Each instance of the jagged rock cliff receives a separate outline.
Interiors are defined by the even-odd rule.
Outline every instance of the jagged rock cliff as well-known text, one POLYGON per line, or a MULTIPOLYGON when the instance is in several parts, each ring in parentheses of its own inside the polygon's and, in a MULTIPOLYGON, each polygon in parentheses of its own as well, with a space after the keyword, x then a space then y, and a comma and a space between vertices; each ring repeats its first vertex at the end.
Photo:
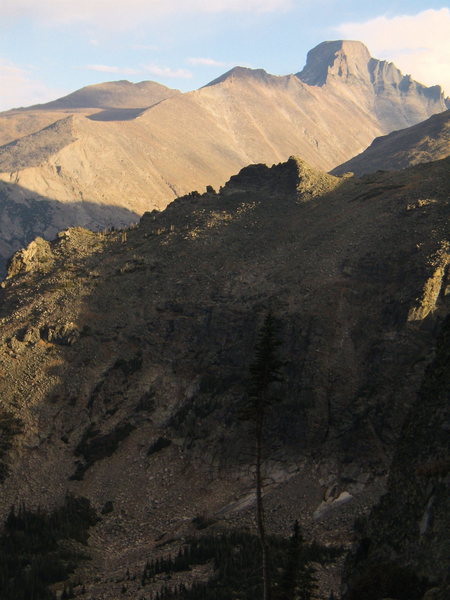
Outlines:
POLYGON ((438 103, 445 111, 446 105, 442 90, 438 85, 430 87, 425 86, 413 80, 410 75, 404 75, 393 63, 372 58, 368 50, 361 42, 341 40, 322 43, 308 53, 306 67, 296 75, 308 85, 336 87, 344 82, 353 90, 365 90, 364 100, 370 104, 374 114, 387 130, 400 129, 424 120, 424 106, 431 108, 438 103))
MULTIPOLYGON (((259 165, 246 168, 218 193, 192 194, 174 201, 165 211, 145 213, 138 227, 127 231, 96 234, 80 228, 66 230, 47 246, 41 241, 15 257, 1 291, 0 394, 9 447, 0 457, 4 476, 0 508, 4 516, 14 502, 32 507, 61 504, 67 491, 87 497, 99 512, 105 508, 103 518, 92 530, 89 548, 93 561, 78 572, 85 584, 84 597, 115 598, 120 593, 119 572, 139 573, 146 559, 161 552, 159 544, 188 535, 199 517, 226 525, 252 523, 253 490, 251 436, 248 427, 239 418, 256 331, 269 308, 280 322, 281 355, 285 366, 281 400, 268 421, 264 475, 269 530, 286 532, 297 517, 308 532, 326 542, 349 543, 354 518, 366 514, 381 493, 405 418, 416 397, 441 320, 448 314, 449 216, 449 159, 394 173, 381 173, 363 178, 337 178, 315 171, 297 158, 271 168, 259 165)), ((124 591, 124 598, 140 595, 139 577, 124 591)))

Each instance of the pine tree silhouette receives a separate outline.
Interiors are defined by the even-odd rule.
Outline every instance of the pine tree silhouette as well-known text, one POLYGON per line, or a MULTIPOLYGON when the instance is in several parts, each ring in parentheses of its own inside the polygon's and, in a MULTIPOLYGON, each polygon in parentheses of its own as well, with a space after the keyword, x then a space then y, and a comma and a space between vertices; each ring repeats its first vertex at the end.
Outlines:
POLYGON ((277 337, 275 319, 269 311, 259 332, 254 354, 254 358, 249 369, 248 401, 243 412, 243 418, 251 420, 254 424, 256 452, 255 467, 256 509, 256 515, 258 534, 261 546, 262 556, 263 600, 271 600, 271 583, 269 549, 267 541, 262 490, 263 486, 261 469, 262 465, 263 438, 265 417, 268 409, 279 399, 273 390, 274 384, 282 381, 281 370, 282 363, 277 356, 277 352, 280 342, 277 337))

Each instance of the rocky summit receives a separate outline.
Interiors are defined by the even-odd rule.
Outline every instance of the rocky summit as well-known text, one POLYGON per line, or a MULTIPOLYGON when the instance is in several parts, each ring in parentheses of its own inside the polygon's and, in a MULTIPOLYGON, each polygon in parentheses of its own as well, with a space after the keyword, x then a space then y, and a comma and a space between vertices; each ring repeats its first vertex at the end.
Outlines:
MULTIPOLYGON (((281 377, 276 389, 279 402, 268 412, 264 434, 263 486, 267 529, 272 534, 288 537, 294 520, 299 520, 306 540, 316 542, 314 557, 319 599, 344 592, 352 600, 444 598, 448 480, 448 404, 448 342, 450 238, 449 158, 395 172, 380 172, 359 178, 330 176, 293 157, 270 168, 260 163, 244 168, 217 193, 213 189, 180 197, 164 210, 146 212, 135 227, 95 233, 79 227, 63 231, 52 241, 37 239, 12 257, 1 291, 0 383, 2 444, 0 450, 2 488, 0 510, 8 525, 3 540, 15 539, 38 514, 55 540, 49 562, 59 557, 62 575, 48 575, 53 593, 82 599, 151 598, 182 598, 223 582, 225 574, 207 548, 213 539, 231 566, 254 554, 247 537, 232 538, 234 530, 254 532, 254 440, 251 423, 242 419, 255 344, 268 311, 276 320, 281 377), (366 564, 385 565, 378 572, 384 583, 367 577, 366 564), (69 568, 60 553, 62 547, 77 557, 69 568), (389 529, 386 545, 377 533, 389 529), (76 532, 61 523, 79 523, 76 532)), ((240 587, 255 576, 241 572, 240 587)))
POLYGON ((123 81, 86 87, 49 104, 0 113, 0 186, 2 218, 0 222, 0 257, 5 261, 13 251, 30 242, 35 234, 50 239, 61 228, 78 225, 95 229, 134 223, 146 211, 163 208, 177 197, 212 184, 217 189, 242 167, 251 163, 279 163, 293 154, 300 156, 314 167, 328 171, 360 153, 378 136, 418 123, 448 108, 440 86, 426 87, 405 76, 391 63, 374 59, 360 41, 323 42, 308 54, 306 67, 296 75, 274 76, 262 70, 236 67, 202 88, 183 94, 152 82, 131 83, 123 81))

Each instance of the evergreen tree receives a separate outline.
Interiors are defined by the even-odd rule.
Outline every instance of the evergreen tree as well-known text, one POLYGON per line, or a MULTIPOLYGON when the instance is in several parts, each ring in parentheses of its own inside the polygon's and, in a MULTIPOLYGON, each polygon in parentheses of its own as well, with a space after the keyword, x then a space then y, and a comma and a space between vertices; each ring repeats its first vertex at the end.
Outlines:
POLYGON ((303 540, 302 538, 298 521, 296 520, 293 528, 293 532, 290 538, 286 564, 283 581, 281 600, 293 600, 295 597, 295 591, 300 563, 301 547, 303 540))
POLYGON ((316 587, 315 569, 305 555, 305 546, 298 521, 295 521, 292 534, 289 541, 289 545, 282 587, 281 600, 311 600, 314 598, 316 587))
POLYGON ((258 534, 261 546, 262 556, 263 600, 270 600, 271 592, 269 550, 266 536, 262 489, 262 475, 261 471, 262 463, 263 439, 265 417, 268 409, 278 399, 273 391, 274 384, 282 381, 280 369, 282 364, 277 355, 277 350, 280 344, 276 332, 275 319, 269 311, 259 332, 254 354, 254 358, 249 369, 250 376, 248 390, 248 400, 243 417, 251 420, 254 425, 256 451, 255 470, 256 504, 256 515, 258 534))

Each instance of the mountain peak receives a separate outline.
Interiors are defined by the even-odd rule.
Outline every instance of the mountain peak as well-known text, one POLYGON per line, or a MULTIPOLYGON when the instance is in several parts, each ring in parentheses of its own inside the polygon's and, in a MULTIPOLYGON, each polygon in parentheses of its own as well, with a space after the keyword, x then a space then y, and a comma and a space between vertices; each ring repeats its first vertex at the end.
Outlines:
POLYGON ((268 73, 263 69, 254 69, 240 66, 236 66, 222 75, 205 85, 204 87, 212 86, 224 82, 228 80, 257 80, 266 82, 277 77, 268 73))
MULTIPOLYGON (((446 107, 445 100, 441 87, 437 85, 429 87, 417 82, 409 74, 405 75, 391 62, 372 58, 367 48, 362 42, 348 40, 324 41, 308 52, 306 65, 296 76, 307 85, 322 86, 333 81, 339 81, 346 84, 357 83, 373 87, 374 95, 381 95, 386 93, 389 97, 395 89, 401 95, 418 94, 441 104, 444 111, 446 107)), ((396 129, 395 124, 390 129, 396 129)))
POLYGON ((371 57, 367 48, 362 42, 347 40, 338 40, 336 41, 327 41, 323 42, 308 52, 306 65, 302 71, 296 74, 298 78, 309 85, 316 85, 321 86, 325 84, 331 76, 347 79, 353 77, 359 79, 370 80, 368 69, 368 64, 371 57))
POLYGON ((137 83, 133 83, 127 80, 119 80, 86 86, 68 95, 45 104, 36 105, 30 108, 42 110, 57 109, 73 109, 96 108, 108 109, 115 108, 145 108, 169 97, 181 93, 177 90, 172 89, 153 81, 144 81, 137 83))

